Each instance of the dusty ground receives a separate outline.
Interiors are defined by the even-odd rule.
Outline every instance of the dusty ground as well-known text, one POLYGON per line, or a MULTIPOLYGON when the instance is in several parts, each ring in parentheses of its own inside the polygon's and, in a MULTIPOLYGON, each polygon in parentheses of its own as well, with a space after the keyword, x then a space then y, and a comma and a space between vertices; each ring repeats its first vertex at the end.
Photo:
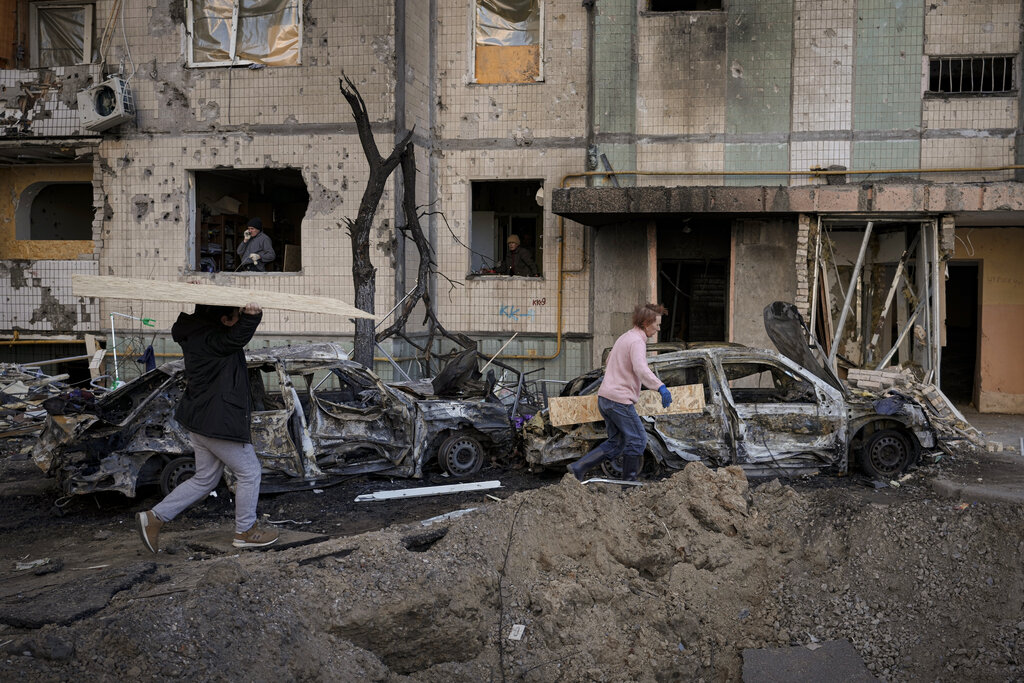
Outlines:
POLYGON ((642 487, 582 486, 570 478, 484 470, 479 479, 501 479, 494 501, 483 493, 395 502, 353 503, 357 493, 414 484, 359 479, 319 492, 292 493, 261 499, 260 509, 286 531, 281 548, 239 554, 230 549, 230 502, 225 491, 170 524, 158 556, 141 550, 130 516, 155 500, 82 499, 53 515, 54 495, 30 464, 7 457, 0 473, 0 554, 0 678, 30 680, 192 679, 442 681, 601 681, 738 680, 744 650, 847 638, 877 677, 889 680, 1020 680, 1024 672, 1024 508, 1008 505, 966 505, 934 497, 924 480, 935 472, 970 469, 970 458, 948 459, 938 467, 921 469, 901 487, 875 490, 856 478, 749 483, 738 470, 711 471, 699 465, 642 487), (476 511, 425 527, 419 520, 470 506, 476 511), (52 560, 36 569, 15 570, 16 561, 52 560), (517 623, 525 627, 521 641, 507 637, 517 623))

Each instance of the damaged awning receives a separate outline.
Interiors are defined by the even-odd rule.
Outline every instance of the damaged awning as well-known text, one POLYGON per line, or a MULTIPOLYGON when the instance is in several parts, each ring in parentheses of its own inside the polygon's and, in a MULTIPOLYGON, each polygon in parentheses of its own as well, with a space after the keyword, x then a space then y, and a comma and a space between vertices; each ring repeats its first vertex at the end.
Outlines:
MULTIPOLYGON (((1011 182, 974 183, 958 185, 876 181, 845 185, 757 186, 734 187, 716 186, 567 187, 552 192, 552 213, 585 225, 595 226, 650 221, 665 217, 706 214, 769 218, 801 214, 868 217, 872 214, 919 219, 947 215, 953 217, 957 225, 1024 225, 1024 184, 1011 182)), ((634 180, 627 172, 618 175, 623 185, 634 180)), ((725 176, 708 176, 716 182, 724 182, 725 176)))

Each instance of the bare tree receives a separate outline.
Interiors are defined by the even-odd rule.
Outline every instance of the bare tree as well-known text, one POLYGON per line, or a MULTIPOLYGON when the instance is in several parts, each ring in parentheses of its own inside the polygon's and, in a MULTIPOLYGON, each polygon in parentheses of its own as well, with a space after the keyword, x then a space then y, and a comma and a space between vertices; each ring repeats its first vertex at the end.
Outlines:
MULTIPOLYGON (((344 218, 350 236, 353 260, 352 269, 355 292, 354 306, 366 312, 374 313, 375 283, 376 269, 373 265, 370 256, 370 238, 374 217, 388 178, 400 162, 402 151, 408 144, 413 132, 409 130, 386 158, 382 157, 374 140, 370 121, 365 102, 352 82, 343 72, 338 86, 352 109, 359 137, 369 168, 366 186, 355 219, 344 218)), ((374 321, 370 319, 355 319, 354 360, 367 367, 372 367, 374 347, 374 321)))
POLYGON ((401 164, 403 180, 403 220, 397 226, 404 238, 412 241, 418 250, 419 260, 416 285, 397 311, 393 322, 385 329, 374 335, 374 321, 365 319, 355 321, 356 327, 353 359, 366 367, 372 367, 375 343, 393 336, 399 336, 421 351, 428 363, 435 336, 439 334, 467 348, 475 347, 475 343, 463 335, 450 333, 438 321, 430 298, 429 285, 431 275, 436 272, 436 265, 430 245, 421 228, 416 201, 416 172, 415 149, 411 141, 412 131, 406 131, 387 158, 382 158, 374 140, 365 103, 355 86, 343 73, 338 85, 353 111, 361 144, 369 166, 369 175, 356 219, 345 218, 352 245, 353 260, 352 271, 356 294, 354 305, 361 310, 374 313, 375 278, 376 270, 370 259, 370 237, 374 217, 388 177, 401 164), (425 305, 426 341, 420 345, 405 336, 405 326, 409 316, 421 300, 425 305))

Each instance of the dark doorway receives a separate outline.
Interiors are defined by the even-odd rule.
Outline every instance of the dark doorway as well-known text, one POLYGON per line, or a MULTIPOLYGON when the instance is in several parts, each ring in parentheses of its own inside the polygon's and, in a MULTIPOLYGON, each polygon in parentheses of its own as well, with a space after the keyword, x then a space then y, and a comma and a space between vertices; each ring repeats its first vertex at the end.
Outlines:
POLYGON ((698 216, 659 220, 657 227, 658 299, 669 311, 663 319, 658 341, 689 342, 725 341, 727 337, 727 318, 729 277, 728 270, 730 251, 730 223, 703 219, 698 216))
POLYGON ((946 306, 946 345, 942 351, 941 366, 941 389, 953 402, 966 404, 973 402, 977 366, 979 297, 979 264, 975 262, 950 262, 945 286, 946 306))
POLYGON ((703 261, 668 260, 659 262, 659 282, 660 300, 670 310, 662 325, 659 341, 724 341, 726 333, 726 266, 724 262, 715 260, 703 261))

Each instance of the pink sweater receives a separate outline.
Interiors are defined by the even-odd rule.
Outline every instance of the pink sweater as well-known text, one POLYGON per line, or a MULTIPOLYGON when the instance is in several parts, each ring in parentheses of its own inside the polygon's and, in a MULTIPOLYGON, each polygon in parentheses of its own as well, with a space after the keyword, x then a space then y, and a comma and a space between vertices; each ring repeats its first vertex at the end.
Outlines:
POLYGON ((641 383, 651 389, 658 389, 663 383, 649 368, 646 357, 647 337, 643 330, 635 326, 618 338, 608 356, 604 378, 597 395, 621 404, 635 404, 639 397, 641 387, 641 383))

